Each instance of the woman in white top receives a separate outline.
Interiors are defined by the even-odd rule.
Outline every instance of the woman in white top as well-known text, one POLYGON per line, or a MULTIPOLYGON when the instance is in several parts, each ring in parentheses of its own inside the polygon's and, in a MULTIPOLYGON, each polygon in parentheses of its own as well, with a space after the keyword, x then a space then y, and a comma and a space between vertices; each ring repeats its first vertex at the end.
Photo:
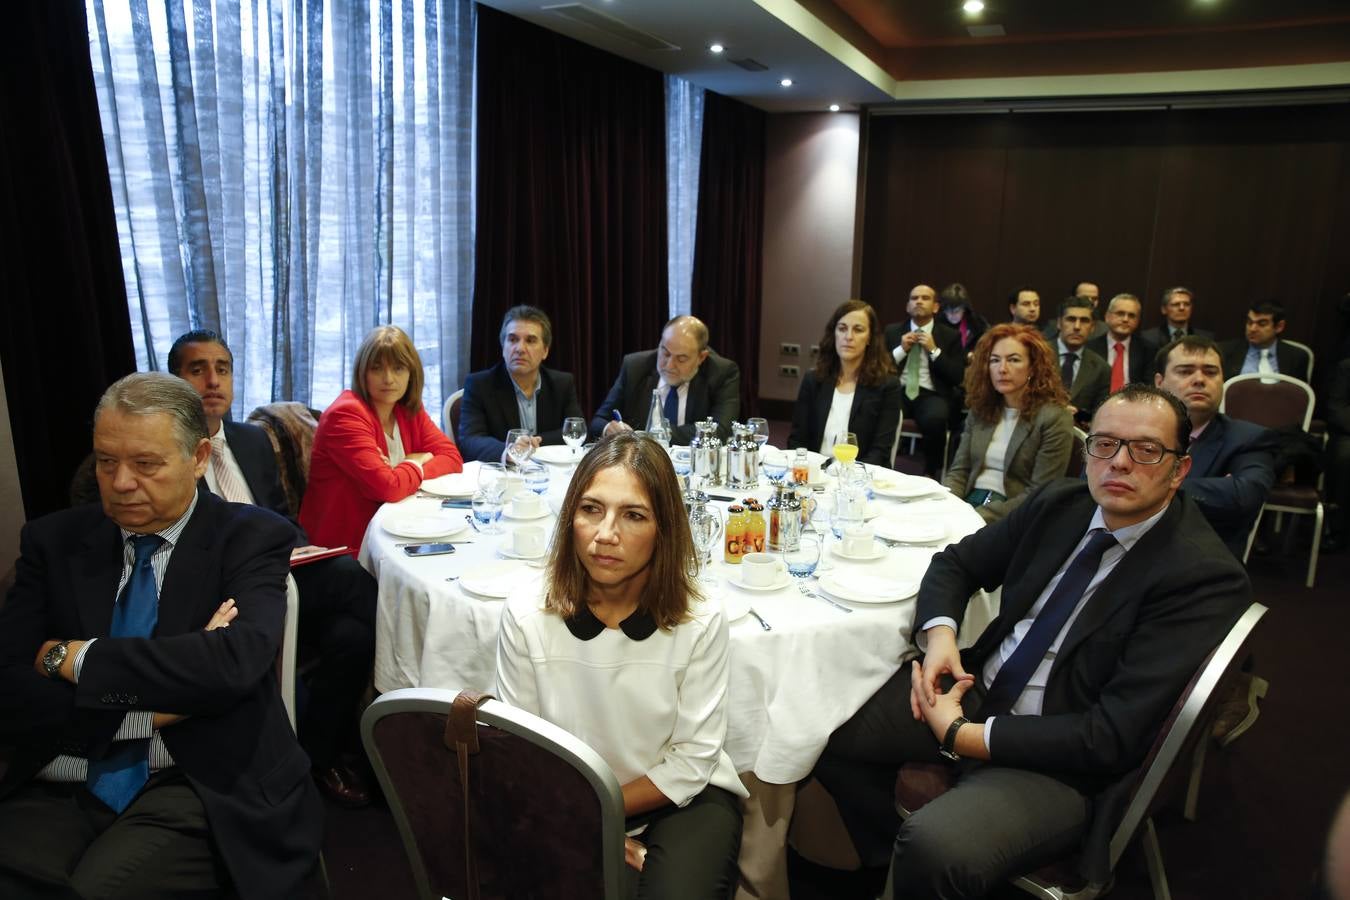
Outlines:
POLYGON ((1056 354, 1033 326, 1003 323, 988 330, 975 346, 965 378, 968 413, 957 453, 944 481, 948 488, 971 503, 987 523, 1004 517, 1035 488, 1065 474, 1073 445, 1072 418, 1067 407, 1068 399, 1055 364, 1056 354))
POLYGON ((787 448, 803 447, 830 456, 835 434, 852 431, 857 437, 859 462, 890 467, 900 417, 901 391, 893 360, 886 349, 876 313, 869 304, 852 298, 837 307, 819 340, 816 366, 804 375, 794 411, 787 448))
POLYGON ((694 551, 678 482, 666 452, 652 440, 626 432, 605 438, 579 463, 560 512, 543 586, 510 597, 502 616, 497 663, 497 696, 567 730, 598 751, 621 782, 629 833, 646 828, 626 845, 631 887, 638 897, 724 898, 735 881, 741 828, 741 798, 747 795, 724 748, 728 689, 728 628, 720 604, 703 601, 693 576, 694 551))

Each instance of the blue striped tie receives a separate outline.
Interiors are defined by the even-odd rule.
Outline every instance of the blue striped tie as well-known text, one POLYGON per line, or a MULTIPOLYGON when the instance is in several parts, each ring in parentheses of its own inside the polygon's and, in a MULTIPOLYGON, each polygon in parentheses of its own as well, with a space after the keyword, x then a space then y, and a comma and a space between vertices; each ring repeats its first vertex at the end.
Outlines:
POLYGON ((679 399, 677 387, 668 387, 666 396, 663 406, 663 412, 668 424, 668 428, 673 429, 679 424, 678 420, 679 399))
MULTIPOLYGON (((157 589, 151 558, 164 540, 157 535, 139 535, 132 538, 135 555, 131 575, 114 611, 109 637, 150 637, 157 622, 157 589)), ((149 778, 148 753, 149 739, 133 739, 113 743, 103 758, 89 761, 87 783, 89 791, 119 814, 125 810, 149 778)))

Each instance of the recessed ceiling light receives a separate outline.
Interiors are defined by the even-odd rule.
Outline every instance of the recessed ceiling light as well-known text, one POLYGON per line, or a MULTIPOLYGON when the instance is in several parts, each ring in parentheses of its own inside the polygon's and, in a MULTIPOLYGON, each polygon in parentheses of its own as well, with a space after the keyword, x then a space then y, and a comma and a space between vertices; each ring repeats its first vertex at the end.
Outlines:
POLYGON ((840 105, 836 103, 829 106, 829 110, 832 112, 836 112, 840 111, 840 105))
POLYGON ((962 7, 965 12, 969 14, 977 14, 983 11, 985 7, 983 0, 965 0, 962 7))
POLYGON ((708 48, 711 53, 715 54, 719 54, 725 51, 725 47, 720 43, 712 43, 708 48))
POLYGON ((780 86, 787 88, 792 86, 793 82, 791 78, 784 78, 780 80, 780 86))

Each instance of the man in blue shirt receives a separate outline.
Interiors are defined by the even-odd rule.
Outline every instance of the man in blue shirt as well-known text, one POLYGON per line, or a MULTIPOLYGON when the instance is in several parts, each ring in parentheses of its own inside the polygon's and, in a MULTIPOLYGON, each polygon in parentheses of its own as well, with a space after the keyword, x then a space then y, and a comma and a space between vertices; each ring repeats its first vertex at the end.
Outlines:
POLYGON ((1310 373, 1310 359, 1306 351, 1278 339, 1285 329, 1285 311, 1283 305, 1274 300, 1265 300, 1252 304, 1247 314, 1244 340, 1232 341, 1226 345, 1223 354, 1224 371, 1231 376, 1239 374, 1264 373, 1285 374, 1306 382, 1310 373))

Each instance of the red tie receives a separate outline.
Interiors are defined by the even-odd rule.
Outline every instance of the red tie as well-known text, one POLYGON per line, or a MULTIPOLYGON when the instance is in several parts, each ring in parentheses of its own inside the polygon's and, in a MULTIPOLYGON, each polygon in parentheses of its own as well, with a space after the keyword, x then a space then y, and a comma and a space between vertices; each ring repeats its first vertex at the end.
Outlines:
POLYGON ((1125 358, 1124 347, 1121 342, 1115 342, 1115 353, 1112 365, 1110 389, 1113 393, 1123 387, 1125 382, 1125 358))

